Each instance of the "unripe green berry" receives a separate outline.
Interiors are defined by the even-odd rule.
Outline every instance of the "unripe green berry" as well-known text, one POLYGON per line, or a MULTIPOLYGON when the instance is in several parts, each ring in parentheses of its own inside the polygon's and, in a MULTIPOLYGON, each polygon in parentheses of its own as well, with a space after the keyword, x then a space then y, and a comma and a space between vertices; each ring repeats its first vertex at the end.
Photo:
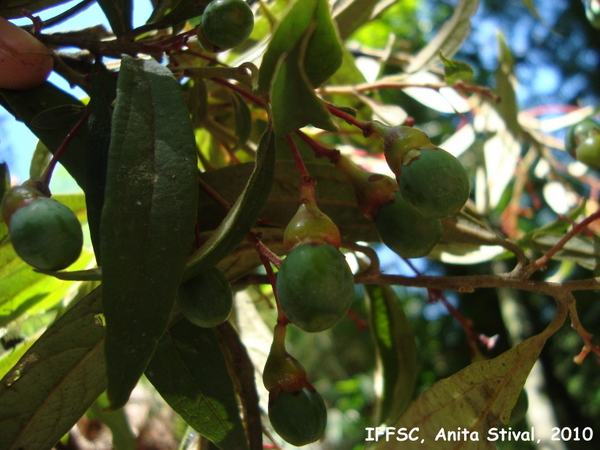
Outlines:
POLYGON ((403 166, 398 180, 401 193, 406 200, 425 217, 443 218, 455 214, 461 209, 469 198, 470 190, 469 178, 463 166, 454 156, 442 149, 420 149, 417 157, 408 164, 403 166))
POLYGON ((254 16, 252 11, 246 2, 242 0, 212 0, 206 7, 202 15, 201 21, 198 34, 199 41, 204 48, 210 52, 217 52, 227 50, 242 44, 249 37, 253 30, 254 24, 254 16))
POLYGON ((354 296, 354 284, 353 275, 342 253, 334 247, 328 244, 318 245, 301 245, 293 249, 282 262, 277 278, 276 291, 279 302, 287 318, 295 325, 307 332, 316 332, 325 330, 331 327, 341 320, 348 312, 354 296))
POLYGON ((435 218, 425 217, 408 203, 401 195, 397 193, 395 201, 381 207, 375 219, 375 223, 379 234, 383 242, 396 253, 405 258, 423 257, 429 254, 435 245, 439 242, 442 232, 442 227, 439 219, 435 218))
POLYGON ((317 391, 304 388, 299 391, 289 393, 282 390, 277 393, 270 395, 268 410, 269 418, 274 429, 285 441, 296 446, 303 446, 316 441, 321 438, 325 430, 327 422, 327 411, 323 399, 317 391))
POLYGON ((594 134, 584 140, 576 147, 575 151, 575 155, 576 159, 592 167, 596 168, 600 168, 600 134, 594 134))
POLYGON ((17 254, 26 262, 32 266, 42 270, 60 270, 67 267, 77 260, 81 252, 83 240, 82 229, 76 216, 68 207, 52 199, 41 197, 20 208, 13 213, 10 221, 9 232, 13 246, 17 254))
POLYGON ((177 298, 179 307, 182 313, 189 321, 198 326, 206 328, 210 328, 215 327, 225 322, 231 313, 233 304, 233 293, 229 282, 220 270, 212 268, 205 271, 196 277, 185 282, 179 288, 177 298))
POLYGON ((600 124, 599 124, 590 118, 586 118, 580 122, 568 128, 565 137, 565 150, 574 157, 576 157, 575 151, 577 146, 593 134, 600 134, 600 124))

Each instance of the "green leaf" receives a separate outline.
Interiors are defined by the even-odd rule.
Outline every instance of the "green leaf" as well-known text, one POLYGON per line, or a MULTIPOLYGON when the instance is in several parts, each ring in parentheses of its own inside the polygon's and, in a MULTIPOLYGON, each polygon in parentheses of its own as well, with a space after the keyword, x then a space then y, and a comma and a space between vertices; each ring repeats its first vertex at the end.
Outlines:
POLYGON ((108 395, 113 409, 124 405, 153 354, 157 344, 166 329, 178 286, 192 245, 197 201, 197 169, 194 133, 180 87, 170 71, 155 61, 124 57, 119 75, 108 162, 105 202, 101 219, 101 234, 103 302, 107 325, 106 350, 108 378, 108 395))
POLYGON ((160 341, 156 351, 146 371, 146 375, 161 395, 174 410, 182 416, 185 421, 199 433, 212 441, 223 449, 243 449, 248 448, 233 385, 214 330, 195 326, 183 318, 173 325, 160 341))
POLYGON ((101 265, 100 226, 101 215, 104 201, 108 155, 110 143, 112 115, 113 111, 112 106, 116 96, 116 82, 113 76, 106 68, 99 57, 93 67, 91 77, 91 98, 89 104, 89 115, 87 123, 89 142, 86 148, 86 178, 88 182, 88 187, 86 191, 86 200, 89 230, 98 265, 101 265))
POLYGON ((450 86, 457 82, 468 82, 472 80, 473 74, 473 70, 470 65, 464 62, 450 59, 446 58, 440 50, 439 56, 444 66, 445 75, 446 83, 450 86))
POLYGON ((88 412, 88 417, 92 419, 97 419, 109 428, 111 433, 113 448, 120 450, 136 450, 136 438, 131 430, 125 411, 122 409, 115 411, 107 411, 109 403, 106 393, 103 393, 91 406, 88 412))
MULTIPOLYGON (((0 89, 0 103, 12 114, 26 125, 44 144, 52 153, 56 151, 65 138, 71 131, 73 123, 57 124, 55 128, 37 127, 34 123, 36 117, 43 112, 57 107, 77 109, 84 105, 78 100, 47 81, 40 86, 25 90, 12 90, 0 89)), ((83 126, 73 137, 67 149, 60 158, 61 163, 85 192, 86 186, 86 175, 85 150, 87 143, 87 129, 83 126)))
MULTIPOLYGON (((10 174, 8 165, 4 162, 0 162, 0 203, 4 197, 5 193, 9 191, 11 186, 10 174)), ((0 221, 2 221, 2 217, 0 217, 0 221)), ((4 236, 0 235, 0 239, 4 236)))
POLYGON ((378 375, 381 379, 381 388, 377 398, 376 413, 376 425, 395 423, 403 412, 408 406, 413 394, 417 378, 417 350, 415 340, 411 328, 400 301, 391 286, 365 285, 369 301, 370 322, 377 353, 378 375))
POLYGON ((479 0, 460 0, 456 6, 452 15, 442 26, 436 35, 411 61, 405 71, 408 73, 414 73, 426 68, 435 62, 438 52, 442 51, 444 55, 450 58, 459 50, 462 44, 469 34, 471 28, 470 19, 476 13, 479 4, 479 0))
POLYGON ((279 62, 270 93, 273 127, 276 134, 283 135, 291 133, 298 129, 310 124, 316 127, 335 132, 337 128, 333 122, 330 115, 320 99, 316 95, 303 70, 301 63, 304 46, 300 45, 297 48, 279 62))
MULTIPOLYGON (((394 426, 411 429, 418 428, 418 441, 404 443, 402 448, 411 449, 429 448, 433 446, 437 449, 454 449, 460 447, 460 443, 452 440, 435 440, 440 430, 464 430, 475 433, 479 436, 479 441, 467 440, 478 449, 495 449, 493 442, 487 441, 488 431, 502 423, 507 424, 527 377, 538 357, 547 339, 555 333, 563 323, 567 314, 565 308, 543 332, 528 339, 493 359, 474 363, 450 377, 440 380, 413 402, 394 426)), ((381 442, 374 447, 378 450, 397 448, 397 442, 391 440, 381 442)))
POLYGON ((516 96, 516 79, 514 71, 514 59, 511 51, 506 42, 502 33, 498 30, 497 39, 499 48, 498 65, 495 75, 496 83, 496 92, 501 99, 500 102, 494 105, 499 114, 501 115, 512 135, 516 137, 520 135, 521 127, 518 121, 518 115, 519 109, 516 96))
POLYGON ((337 25, 341 38, 345 40, 362 25, 367 23, 371 18, 373 11, 379 0, 341 0, 335 2, 333 13, 333 17, 337 25))
POLYGON ((308 29, 312 19, 317 0, 297 0, 292 5, 276 28, 272 35, 262 60, 258 76, 258 90, 261 92, 268 92, 276 72, 279 61, 297 45, 308 29))
POLYGON ((164 3, 169 3, 161 5, 153 14, 148 23, 154 28, 165 28, 171 26, 180 24, 192 18, 200 16, 208 3, 208 0, 203 1, 193 0, 181 0, 180 1, 162 2, 164 3))
POLYGON ((24 355, 17 364, 0 382, 0 449, 49 449, 67 432, 105 388, 106 382, 103 341, 104 330, 98 317, 101 312, 100 290, 96 289, 77 303, 51 326, 24 355))
POLYGON ((304 50, 291 59, 302 57, 297 61, 304 74, 310 88, 316 88, 333 75, 342 63, 343 51, 337 29, 332 20, 328 0, 297 0, 289 9, 275 30, 270 41, 260 66, 258 78, 258 90, 262 92, 268 92, 273 82, 282 59, 288 59, 290 54, 298 50, 298 45, 303 41, 304 50))
POLYGON ((118 37, 120 37, 128 31, 132 29, 133 5, 133 0, 96 0, 105 14, 114 33, 118 37))
POLYGON ((276 152, 275 145, 275 137, 269 127, 263 135, 259 143, 253 170, 242 193, 226 216, 211 236, 191 257, 185 275, 185 279, 190 279, 207 269, 212 267, 236 248, 255 224, 257 218, 264 206, 272 186, 274 173, 276 152))
POLYGON ((231 95, 235 118, 235 130, 238 141, 235 147, 239 147, 247 142, 250 137, 252 130, 252 117, 250 109, 247 104, 241 96, 235 92, 231 95))

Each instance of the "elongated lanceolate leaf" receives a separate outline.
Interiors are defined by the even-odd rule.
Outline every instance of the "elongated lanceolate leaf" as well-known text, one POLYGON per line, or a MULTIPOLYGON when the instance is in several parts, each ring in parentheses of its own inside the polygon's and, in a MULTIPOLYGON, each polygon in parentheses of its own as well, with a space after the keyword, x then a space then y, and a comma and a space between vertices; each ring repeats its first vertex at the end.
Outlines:
MULTIPOLYGON (((543 332, 528 339, 493 359, 474 363, 450 377, 439 381, 413 402, 394 426, 399 428, 418 429, 417 441, 402 442, 402 448, 411 450, 424 448, 447 449, 492 449, 496 446, 487 437, 494 438, 494 433, 489 434, 491 429, 509 422, 511 412, 516 403, 528 375, 548 338, 558 330, 567 316, 566 308, 562 308, 555 319, 543 332), (470 438, 459 441, 438 438, 441 430, 466 430, 470 438)), ((374 447, 378 450, 398 448, 398 442, 391 438, 388 442, 382 441, 374 447)))
POLYGON ((273 182, 276 156, 275 137, 269 127, 262 136, 257 150, 254 169, 250 176, 242 193, 237 199, 230 211, 208 240, 197 250, 191 258, 185 273, 185 279, 192 278, 208 268, 212 267, 236 248, 242 241, 254 225, 268 198, 273 182))
POLYGON ((100 290, 96 289, 77 303, 50 327, 46 331, 0 382, 0 446, 3 450, 16 449, 51 449, 56 443, 73 425, 106 387, 106 376, 103 340, 104 328, 99 317, 101 310, 100 290))
POLYGON ((178 414, 199 433, 212 441, 222 449, 247 449, 246 438, 240 415, 235 393, 219 343, 213 330, 195 326, 183 318, 173 325, 160 341, 146 372, 148 378, 161 395, 178 414))
POLYGON ((197 182, 196 147, 190 118, 179 85, 168 69, 154 61, 124 57, 119 75, 108 162, 105 201, 101 219, 101 232, 103 304, 107 325, 106 349, 109 399, 113 408, 123 406, 145 368, 166 328, 186 261, 192 246, 198 193, 197 182))
POLYGON ((416 55, 406 69, 406 73, 414 73, 426 68, 436 60, 439 50, 447 57, 450 58, 457 52, 468 35, 471 28, 470 20, 477 10, 479 4, 479 0, 460 0, 455 7, 452 15, 442 26, 433 40, 432 40, 416 55))
POLYGON ((369 302, 370 322, 377 353, 377 375, 381 380, 381 390, 378 394, 376 425, 395 423, 402 413, 408 406, 413 394, 417 376, 417 349, 413 334, 399 298, 395 294, 391 286, 366 285, 369 302))
POLYGON ((0 4, 0 16, 8 19, 20 17, 24 17, 24 10, 32 13, 64 3, 64 0, 3 0, 0 4))

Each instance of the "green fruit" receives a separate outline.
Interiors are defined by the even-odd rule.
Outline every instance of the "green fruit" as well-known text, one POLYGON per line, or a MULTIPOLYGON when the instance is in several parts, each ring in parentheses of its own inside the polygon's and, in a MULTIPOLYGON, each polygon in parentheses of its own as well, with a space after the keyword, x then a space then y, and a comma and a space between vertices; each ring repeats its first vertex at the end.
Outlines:
POLYGON ((570 153, 574 157, 576 157, 575 151, 578 145, 590 136, 591 132, 596 134, 600 133, 600 124, 589 118, 587 118, 582 121, 568 128, 565 137, 565 150, 570 153))
POLYGON ((289 393, 282 390, 269 402, 268 415, 274 430, 287 442, 296 446, 302 446, 316 441, 321 438, 325 430, 327 422, 327 411, 323 399, 317 391, 304 389, 289 393))
POLYGON ((576 159, 592 167, 600 168, 600 134, 595 134, 587 138, 576 147, 575 151, 575 155, 576 159))
POLYGON ((409 203, 426 217, 443 218, 457 213, 464 205, 469 198, 470 190, 470 185, 467 173, 460 162, 454 156, 442 149, 420 149, 419 157, 402 167, 399 182, 400 192, 409 203))
POLYGON ((226 50, 237 46, 245 42, 252 32, 254 25, 254 16, 252 10, 244 0, 213 0, 207 6, 202 15, 198 36, 201 44, 207 51, 214 52, 226 50))
POLYGON ((317 332, 325 330, 333 326, 343 318, 349 310, 354 294, 354 286, 353 275, 342 253, 328 243, 318 245, 301 245, 293 249, 287 256, 281 264, 277 278, 276 289, 278 300, 285 314, 292 323, 307 332, 317 332))
POLYGON ((76 216, 68 207, 52 199, 40 197, 14 212, 10 221, 9 232, 13 246, 17 254, 26 262, 32 266, 42 270, 58 270, 63 269, 72 264, 80 256, 83 240, 82 229, 76 216))
POLYGON ((441 239, 442 229, 440 219, 425 217, 408 203, 399 193, 394 202, 381 207, 375 219, 376 227, 383 242, 400 256, 407 258, 425 257, 441 239))
POLYGON ((182 284, 179 288, 177 297, 179 306, 182 313, 190 322, 200 327, 209 328, 215 327, 225 322, 231 313, 233 304, 233 293, 229 282, 222 272, 215 268, 211 268, 198 276, 182 284))
POLYGON ((13 214, 16 210, 29 204, 38 198, 43 197, 43 194, 38 190, 30 186, 24 185, 11 187, 3 198, 2 201, 1 211, 4 221, 9 225, 13 214))

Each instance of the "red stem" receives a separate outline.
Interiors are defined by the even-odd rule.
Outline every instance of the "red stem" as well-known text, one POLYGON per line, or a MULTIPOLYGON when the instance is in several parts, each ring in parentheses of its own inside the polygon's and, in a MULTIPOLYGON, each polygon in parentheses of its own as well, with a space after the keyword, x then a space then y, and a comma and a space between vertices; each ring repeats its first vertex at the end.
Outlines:
POLYGON ((73 139, 74 137, 81 128, 86 121, 89 115, 89 111, 86 107, 82 116, 67 135, 55 152, 53 156, 46 169, 42 175, 40 181, 44 186, 48 187, 52 176, 53 171, 56 165, 66 149, 73 139))
POLYGON ((291 134, 287 134, 285 138, 292 153, 293 158, 299 172, 301 178, 310 177, 310 175, 299 152, 298 148, 291 134))

